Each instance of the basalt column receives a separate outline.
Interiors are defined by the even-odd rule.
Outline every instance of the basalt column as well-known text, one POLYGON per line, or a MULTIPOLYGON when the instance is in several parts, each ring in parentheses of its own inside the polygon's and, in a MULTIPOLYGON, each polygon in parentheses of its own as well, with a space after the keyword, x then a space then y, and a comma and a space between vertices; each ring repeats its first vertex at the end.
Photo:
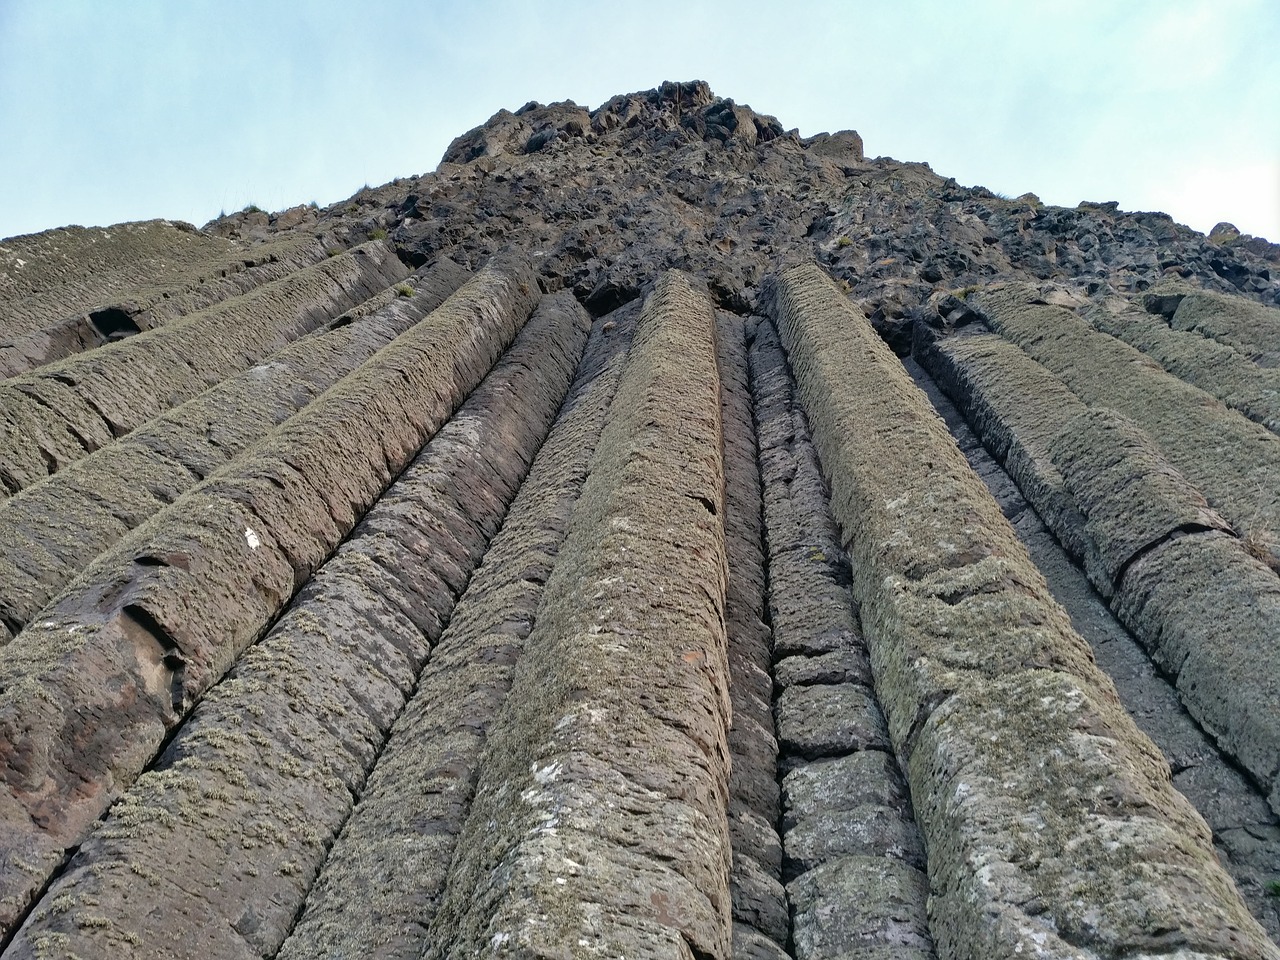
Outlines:
POLYGON ((931 895, 930 925, 941 958, 1112 957, 1186 952, 1191 956, 1268 959, 1280 955, 1245 907, 1214 854, 1208 827, 1171 784, 1168 766, 1153 744, 1138 730, 993 500, 901 364, 829 279, 813 265, 786 272, 778 284, 774 311, 813 425, 815 444, 832 486, 833 509, 853 561, 853 584, 893 747, 903 764, 926 848, 931 895))
POLYGON ((426 956, 471 957, 497 949, 543 958, 575 953, 636 958, 726 958, 730 940, 730 844, 727 824, 729 696, 724 613, 726 578, 720 403, 712 305, 682 274, 669 273, 660 280, 642 313, 631 355, 570 530, 547 588, 506 704, 490 735, 489 751, 426 956))

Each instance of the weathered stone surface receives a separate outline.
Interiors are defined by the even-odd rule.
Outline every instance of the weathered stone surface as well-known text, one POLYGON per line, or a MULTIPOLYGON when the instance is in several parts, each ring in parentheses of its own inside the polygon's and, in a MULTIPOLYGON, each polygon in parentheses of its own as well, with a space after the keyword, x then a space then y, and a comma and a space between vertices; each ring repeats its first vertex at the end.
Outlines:
POLYGON ((536 619, 537 608, 584 483, 595 442, 604 424, 633 332, 638 303, 597 324, 568 397, 489 551, 461 599, 356 806, 331 852, 293 932, 278 954, 283 959, 354 955, 376 948, 377 957, 420 957, 473 796, 488 729, 505 700, 514 668, 536 619))
POLYGON ((1158 672, 1139 642, 1125 630, 1079 569, 967 427, 955 408, 918 366, 911 374, 945 420, 971 464, 1001 501, 1006 515, 1013 514, 1015 529, 1077 630, 1090 643, 1099 664, 1113 680, 1128 712, 1162 751, 1172 771, 1174 784, 1196 807, 1213 830, 1216 850, 1250 909, 1274 939, 1280 930, 1280 902, 1266 891, 1280 864, 1280 819, 1269 809, 1265 795, 1249 782, 1234 759, 1221 751, 1179 702, 1179 694, 1162 673, 1158 672))
POLYGON ((469 956, 497 946, 529 956, 555 954, 566 944, 608 955, 727 957, 730 943, 729 844, 726 819, 729 703, 724 620, 724 515, 719 393, 711 305, 679 274, 666 274, 646 303, 636 339, 567 539, 550 579, 503 711, 490 733, 488 756, 441 906, 432 924, 428 956, 469 956))
POLYGON ((384 300, 381 308, 337 327, 309 335, 133 432, 128 438, 101 449, 0 503, 0 542, 12 543, 16 549, 0 560, 1 571, 20 558, 24 568, 0 577, 0 616, 16 633, 94 558, 202 478, 221 468, 441 304, 469 275, 461 268, 446 261, 425 270, 384 300))
POLYGON ((1051 459, 1062 475, 1066 491, 1085 518, 1085 534, 1093 544, 1114 586, 1127 566, 1147 550, 1176 534, 1216 529, 1230 531, 1229 525, 1207 505, 1203 496, 1167 462, 1153 441, 1133 422, 1109 409, 1094 409, 1067 420, 1049 445, 1051 459))
MULTIPOLYGON (((854 619, 848 565, 830 509, 803 411, 795 400, 793 384, 772 325, 765 320, 756 326, 751 355, 764 479, 764 519, 769 558, 769 599, 775 634, 778 727, 783 748, 779 771, 786 774, 783 784, 783 879, 793 884, 795 877, 859 852, 871 858, 909 856, 921 863, 920 842, 903 778, 891 753, 881 710, 871 690, 871 674, 864 642, 854 619), (804 597, 804 616, 778 618, 786 597, 804 597), (834 650, 813 641, 816 636, 836 641, 834 650)), ((887 900, 847 902, 842 898, 851 891, 837 884, 817 883, 808 888, 806 910, 793 903, 792 941, 797 945, 823 939, 831 916, 858 913, 867 931, 863 948, 896 950, 893 932, 899 908, 887 900)), ((926 891, 921 886, 911 909, 924 916, 926 891)), ((926 936, 924 957, 933 954, 926 936)))
POLYGON ((56 937, 76 956, 118 956, 123 942, 135 953, 194 957, 273 956, 290 928, 305 894, 414 683, 434 636, 406 617, 385 587, 387 578, 446 621, 455 595, 438 589, 441 555, 456 554, 464 579, 479 560, 488 541, 450 544, 447 529, 464 530, 458 512, 475 513, 495 528, 553 419, 581 352, 590 319, 570 297, 545 297, 504 358, 377 503, 336 554, 311 580, 265 639, 242 657, 230 679, 211 690, 160 759, 121 800, 56 881, 9 949, 13 956, 38 956, 38 944, 56 937), (84 911, 54 908, 59 903, 93 904, 94 914, 122 917, 136 876, 149 877, 151 908, 142 916, 115 923, 107 930, 83 923, 84 911), (369 561, 385 538, 408 548, 407 562, 389 566, 369 561), (192 889, 183 880, 195 863, 221 882, 192 889), (427 541, 416 530, 423 516, 440 520, 440 538, 427 541), (501 447, 502 456, 480 455, 501 447))
MULTIPOLYGON (((122 224, 107 228, 68 227, 0 241, 0 316, 4 316, 4 342, 0 343, 0 376, 11 376, 18 371, 3 367, 9 348, 27 336, 45 334, 69 318, 88 320, 91 312, 116 305, 138 329, 146 330, 195 309, 199 309, 324 258, 326 248, 320 237, 304 234, 272 238, 268 243, 232 244, 180 222, 157 220, 122 224)), ((105 341, 99 330, 85 330, 89 346, 105 341)))
POLYGON ((810 266, 789 271, 779 283, 775 308, 803 398, 815 424, 815 445, 832 482, 833 504, 854 561, 854 584, 894 747, 906 759, 907 778, 928 853, 931 929, 941 955, 960 957, 1107 955, 1116 952, 1166 952, 1173 947, 1228 956, 1275 956, 1277 951, 1245 908, 1214 855, 1207 826, 1173 788, 1163 759, 1120 707, 1112 684, 1101 674, 996 505, 901 366, 825 276, 810 266), (984 862, 980 876, 969 865, 984 862))
POLYGON ((384 349, 247 454, 191 490, 97 560, 48 608, 48 614, 8 644, 0 668, 0 824, 0 922, 7 927, 120 790, 141 772, 171 729, 262 631, 420 447, 450 416, 522 326, 536 298, 527 264, 515 261, 486 268, 434 313, 431 320, 384 349))
POLYGON ((851 750, 874 749, 886 750, 890 748, 883 720, 869 691, 851 684, 798 686, 785 689, 777 701, 777 723, 780 742, 784 749, 808 760, 840 754, 851 750))
POLYGON ((846 810, 868 805, 901 807, 909 803, 907 789, 892 754, 877 750, 866 750, 808 764, 790 772, 782 783, 787 808, 783 824, 786 830, 800 821, 824 812, 846 810))
POLYGON ((864 160, 863 141, 857 131, 843 130, 832 134, 820 133, 803 141, 807 150, 816 155, 850 163, 860 163, 864 160))
MULTIPOLYGON (((1239 541, 1216 532, 1226 526, 1140 429, 1112 411, 1094 410, 1072 416, 1046 445, 1054 462, 1023 460, 1024 477, 1048 466, 1084 522, 1074 537, 1062 536, 1065 510, 1039 510, 1064 543, 1078 543, 1082 534, 1090 548, 1084 559, 1091 581, 1111 599, 1118 616, 1144 644, 1161 670, 1176 679, 1179 699, 1215 741, 1269 791, 1273 790, 1280 751, 1275 732, 1276 668, 1273 639, 1277 634, 1275 595, 1279 582, 1239 541)), ((984 435, 998 423, 1016 442, 989 444, 1011 456, 1024 432, 1032 436, 1022 447, 1044 442, 1045 429, 1027 421, 1016 398, 1000 386, 1000 367, 990 364, 989 357, 1007 352, 1007 346, 987 356, 939 343, 931 355, 941 369, 963 371, 949 382, 969 384, 957 397, 984 435)), ((1020 485, 1039 509, 1049 484, 1034 481, 1020 485)))
POLYGON ((1232 297, 1205 291, 1196 291, 1183 297, 1170 318, 1171 327, 1175 330, 1193 331, 1223 343, 1237 350, 1261 366, 1272 368, 1280 366, 1280 310, 1264 306, 1240 297, 1232 297))
POLYGON ((1176 277, 1167 277, 1148 288, 1137 299, 1144 309, 1153 314, 1159 314, 1165 321, 1166 326, 1183 298, 1190 293, 1196 292, 1200 287, 1176 277))
POLYGON ((778 944, 786 944, 790 926, 785 892, 778 875, 752 857, 742 855, 734 857, 729 882, 734 924, 745 924, 761 932, 778 944))
POLYGON ((1110 581, 1093 542, 1084 530, 1085 520, 1067 492, 1063 478, 1050 457, 1049 445, 1064 422, 1084 413, 1090 408, 1063 383, 1013 344, 996 335, 976 332, 936 339, 919 326, 915 342, 915 357, 958 406, 984 445, 1000 463, 1074 556, 1081 558, 1100 590, 1109 595, 1110 581))
POLYGON ((1146 644, 1158 666, 1176 677, 1179 694, 1192 715, 1270 792, 1270 804, 1280 815, 1280 579, 1262 563, 1248 556, 1236 539, 1213 531, 1171 539, 1135 561, 1126 572, 1114 604, 1119 616, 1146 644))
POLYGON ((731 954, 734 960, 787 960, 791 956, 773 940, 758 932, 754 927, 740 923, 734 923, 732 933, 731 954))
POLYGON ((848 856, 804 873, 787 888, 796 916, 795 957, 799 960, 858 960, 893 957, 908 960, 927 960, 933 956, 928 922, 923 907, 929 884, 923 873, 899 861, 880 857, 848 856))
POLYGON ((32 484, 258 361, 406 275, 407 271, 386 243, 374 242, 322 262, 238 298, 93 352, 45 366, 30 374, 0 383, 0 485, 11 494, 32 484))
MULTIPOLYGON (((304 234, 273 238, 252 245, 228 244, 222 249, 185 250, 173 241, 179 236, 197 238, 207 244, 212 238, 183 225, 161 223, 125 224, 100 232, 107 237, 101 243, 86 230, 79 241, 64 242, 82 228, 70 228, 24 239, 44 248, 36 253, 56 270, 91 268, 82 279, 68 281, 65 275, 17 304, 0 293, 0 315, 13 311, 27 316, 8 328, 0 347, 0 377, 15 376, 63 358, 149 330, 186 315, 243 294, 325 259, 327 251, 338 252, 316 236, 304 234), (150 241, 132 249, 134 240, 150 231, 150 241)), ((29 262, 23 257, 21 272, 26 275, 29 262)))
POLYGON ((1133 347, 1097 331, 1067 307, 1048 305, 1034 288, 1016 284, 985 290, 970 299, 991 327, 1058 377, 1086 404, 1110 408, 1130 418, 1151 437, 1165 457, 1243 537, 1251 538, 1274 565, 1280 566, 1280 488, 1273 479, 1280 474, 1280 437, 1242 417, 1208 394, 1174 377, 1133 347))
POLYGON ((850 647, 810 656, 789 656, 779 661, 775 667, 778 685, 783 688, 815 684, 856 684, 870 688, 872 683, 870 667, 865 651, 857 647, 850 647))
POLYGON ((914 824, 902 817, 901 807, 869 804, 822 811, 813 816, 799 820, 786 834, 785 876, 793 877, 845 856, 862 856, 898 859, 923 871, 925 860, 921 838, 914 824))
MULTIPOLYGON (((1166 318, 1146 313, 1122 298, 1110 298, 1085 313, 1086 319, 1097 329, 1122 340, 1156 360, 1166 371, 1216 397, 1228 406, 1275 433, 1280 433, 1280 369, 1261 366, 1239 350, 1193 331, 1172 330, 1166 318)), ((1176 303, 1168 307, 1169 298, 1176 296, 1179 303, 1185 293, 1144 296, 1154 313, 1174 314, 1176 303)))

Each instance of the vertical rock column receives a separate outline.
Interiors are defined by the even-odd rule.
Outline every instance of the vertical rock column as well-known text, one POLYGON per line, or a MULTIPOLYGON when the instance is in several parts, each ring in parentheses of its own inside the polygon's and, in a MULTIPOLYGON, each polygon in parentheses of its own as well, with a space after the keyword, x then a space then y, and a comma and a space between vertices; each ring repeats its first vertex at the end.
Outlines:
POLYGON ((511 348, 447 424, 434 436, 275 623, 268 635, 238 660, 232 675, 207 693, 156 764, 124 794, 54 882, 4 955, 5 960, 38 957, 52 945, 83 959, 161 955, 176 960, 274 957, 408 696, 463 587, 498 526, 557 411, 585 342, 590 319, 568 292, 545 296, 511 348))
POLYGON ((469 272, 445 259, 417 274, 410 283, 383 292, 343 315, 346 321, 308 335, 133 431, 130 435, 100 449, 0 503, 0 620, 16 634, 85 566, 196 483, 234 459, 428 315, 469 278, 469 272))
POLYGON ((1174 678, 1185 708, 1270 795, 1271 809, 1280 812, 1280 653, 1280 580, 1230 528, 1148 432, 1130 418, 1104 407, 1089 407, 1019 347, 989 333, 916 340, 920 358, 959 406, 1064 547, 1079 560, 1094 585, 1167 676, 1174 678))
POLYGON ((0 926, 7 930, 118 795, 146 768, 170 733, 268 626, 392 481, 465 400, 520 330, 536 302, 535 279, 526 259, 497 257, 421 323, 392 342, 256 445, 117 542, 85 570, 47 610, 7 646, 0 661, 0 926))
POLYGON ((550 573, 564 540, 629 349, 640 304, 635 301, 597 322, 569 395, 497 535, 451 617, 406 709, 399 718, 357 805, 334 845, 296 925, 276 956, 280 960, 363 956, 380 960, 419 960, 471 805, 488 729, 504 703, 550 573))
POLYGON ((373 241, 235 298, 163 326, 0 383, 0 496, 11 495, 52 474, 259 361, 407 276, 408 271, 386 243, 373 241))
POLYGON ((1264 794, 1179 703, 1179 694, 1168 676, 1158 673, 1138 639, 1122 625, 1091 586, 1085 574, 1023 494, 939 386, 919 365, 909 360, 903 364, 943 418, 961 450, 996 499, 1077 630, 1089 642, 1100 667, 1112 678, 1127 710, 1169 761, 1174 786, 1196 806, 1214 832, 1215 849, 1248 907, 1274 940, 1280 935, 1280 899, 1266 893, 1280 859, 1280 820, 1269 808, 1264 794))
POLYGON ((566 541, 551 576, 508 699, 493 728, 472 811, 464 828, 427 957, 471 957, 479 955, 725 958, 729 953, 730 912, 727 806, 729 698, 724 614, 726 579, 720 403, 712 308, 682 274, 668 273, 659 281, 639 321, 636 340, 566 541))
POLYGON ((781 742, 783 874, 790 899, 792 944, 797 960, 823 960, 848 956, 930 960, 933 955, 926 910, 928 888, 922 846, 903 776, 892 753, 883 713, 873 691, 866 643, 856 623, 849 585, 849 567, 816 458, 804 412, 795 402, 794 385, 772 323, 760 322, 751 348, 752 376, 759 436, 768 565, 769 610, 773 627, 778 733, 781 742))
MULTIPOLYGON (((1059 379, 1087 405, 1109 408, 1128 418, 1151 438, 1165 459, 1184 476, 1240 535, 1252 542, 1259 559, 1280 570, 1280 489, 1274 480, 1280 473, 1280 437, 1228 408, 1208 393, 1171 375, 1133 347, 1099 332, 1072 310, 1045 303, 1037 290, 1023 283, 982 288, 968 303, 989 327, 1059 379)), ((1174 322, 1179 330, 1188 324, 1174 322)))
POLYGON ((775 310, 824 467, 831 478, 833 509, 853 559, 853 585, 892 742, 905 770, 928 855, 931 930, 942 958, 1083 958, 1171 954, 1242 959, 1280 956, 1247 910, 1215 857, 1207 825, 1170 783, 1169 767, 1151 742, 1137 729, 1000 511, 896 358, 822 272, 812 264, 787 272, 778 284, 775 310))
POLYGON ((744 320, 722 312, 717 317, 717 340, 722 391, 726 496, 725 521, 729 575, 726 605, 732 722, 727 736, 731 760, 728 816, 733 858, 730 882, 733 907, 733 956, 739 960, 768 960, 785 956, 789 924, 785 893, 781 883, 782 849, 776 826, 779 818, 778 749, 772 714, 772 656, 770 631, 764 620, 765 577, 761 517, 761 484, 748 375, 744 320))

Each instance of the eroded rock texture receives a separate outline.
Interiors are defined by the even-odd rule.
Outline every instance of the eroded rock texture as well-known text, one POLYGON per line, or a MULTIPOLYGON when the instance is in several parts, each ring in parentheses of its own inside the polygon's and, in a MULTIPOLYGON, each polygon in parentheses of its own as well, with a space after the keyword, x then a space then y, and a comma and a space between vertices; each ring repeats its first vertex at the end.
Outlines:
POLYGON ((958 185, 922 165, 868 157, 854 130, 802 138, 776 121, 690 81, 614 98, 597 108, 529 103, 457 138, 435 172, 368 189, 330 208, 232 214, 201 229, 165 222, 62 229, 0 242, 0 958, 678 957, 693 960, 1280 958, 1280 281, 1280 248, 1222 227, 1206 238, 1159 215, 1088 202, 1069 210, 958 185))

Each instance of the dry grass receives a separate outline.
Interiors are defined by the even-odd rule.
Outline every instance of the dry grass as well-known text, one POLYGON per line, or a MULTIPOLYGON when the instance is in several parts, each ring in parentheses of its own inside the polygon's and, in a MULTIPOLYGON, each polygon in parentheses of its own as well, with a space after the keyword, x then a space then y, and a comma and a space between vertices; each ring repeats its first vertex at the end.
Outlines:
POLYGON ((1255 529, 1250 531, 1242 538, 1242 543, 1246 552, 1252 557, 1266 565, 1280 575, 1280 544, 1274 534, 1268 531, 1255 529))

